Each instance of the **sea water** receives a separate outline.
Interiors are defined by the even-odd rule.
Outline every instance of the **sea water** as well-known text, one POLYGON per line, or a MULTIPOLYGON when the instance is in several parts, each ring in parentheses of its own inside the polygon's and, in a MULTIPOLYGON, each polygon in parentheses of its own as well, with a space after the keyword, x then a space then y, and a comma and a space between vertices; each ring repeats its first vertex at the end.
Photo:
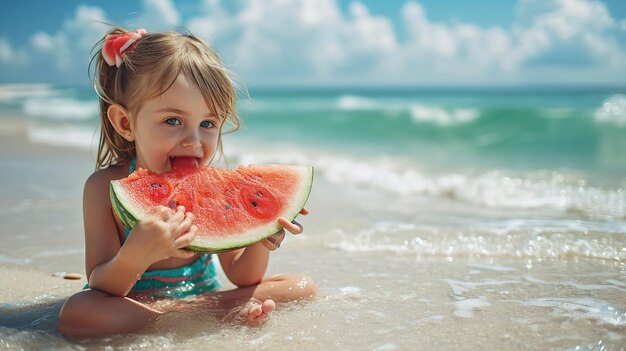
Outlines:
MULTIPOLYGON (((224 136, 225 154, 218 165, 231 167, 253 163, 309 164, 315 166, 315 181, 303 235, 288 238, 285 246, 271 257, 270 273, 295 272, 310 274, 319 285, 321 297, 316 303, 282 305, 265 327, 222 326, 204 315, 187 319, 181 329, 102 339, 68 340, 55 331, 56 315, 65 296, 40 296, 35 300, 5 302, 5 321, 0 322, 0 346, 29 348, 52 344, 60 348, 98 347, 160 349, 202 349, 210 344, 225 348, 274 349, 368 349, 385 350, 427 348, 450 349, 492 349, 621 350, 626 346, 626 129, 626 93, 614 88, 419 89, 252 89, 240 99, 241 130, 224 136)), ((16 225, 1 230, 0 264, 34 268, 44 271, 81 270, 83 254, 80 203, 82 184, 93 167, 93 149, 97 139, 98 104, 89 88, 32 86, 25 89, 17 87, 0 89, 0 116, 4 135, 19 132, 33 144, 63 147, 85 155, 79 159, 63 153, 18 157, 23 151, 3 152, 0 178, 4 193, 12 193, 19 183, 21 199, 0 199, 0 219, 16 225)))

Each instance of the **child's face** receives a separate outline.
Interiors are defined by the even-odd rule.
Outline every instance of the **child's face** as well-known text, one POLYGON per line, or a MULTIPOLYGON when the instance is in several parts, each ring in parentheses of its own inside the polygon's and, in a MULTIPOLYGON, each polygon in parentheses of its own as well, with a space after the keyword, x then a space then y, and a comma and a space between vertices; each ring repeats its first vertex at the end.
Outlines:
POLYGON ((164 172, 172 169, 172 157, 195 157, 201 167, 208 164, 216 151, 219 137, 220 121, 213 111, 209 109, 198 87, 181 74, 167 91, 158 97, 148 101, 133 119, 133 129, 135 140, 137 166, 157 172, 164 172))

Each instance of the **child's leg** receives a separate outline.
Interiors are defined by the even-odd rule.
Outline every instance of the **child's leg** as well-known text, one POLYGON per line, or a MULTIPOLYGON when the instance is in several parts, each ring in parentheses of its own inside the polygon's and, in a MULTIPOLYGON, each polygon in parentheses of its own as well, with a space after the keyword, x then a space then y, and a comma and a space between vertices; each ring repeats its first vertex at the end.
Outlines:
POLYGON ((259 301, 272 300, 279 303, 297 301, 312 300, 317 297, 317 287, 313 279, 305 275, 292 275, 281 274, 268 277, 266 277, 257 285, 239 288, 231 290, 216 292, 206 296, 223 303, 254 299, 259 301))
POLYGON ((66 301, 61 310, 59 320, 59 331, 65 335, 78 336, 95 336, 137 332, 154 323, 163 313, 153 309, 139 302, 129 298, 112 296, 96 290, 86 290, 73 295, 66 301))
POLYGON ((182 305, 170 306, 166 312, 157 310, 130 298, 112 296, 96 290, 85 290, 71 296, 62 308, 59 320, 59 331, 64 334, 75 336, 91 336, 108 335, 138 332, 160 320, 164 323, 169 312, 176 310, 180 311, 189 310, 197 311, 203 307, 217 317, 230 314, 233 310, 243 316, 246 321, 252 323, 260 323, 267 319, 267 315, 275 309, 275 302, 285 302, 311 300, 317 297, 317 288, 314 282, 310 277, 302 275, 276 275, 271 277, 264 278, 260 284, 253 286, 245 287, 208 294, 199 299, 185 300, 182 305), (214 308, 221 305, 222 314, 214 308))
POLYGON ((317 287, 314 281, 311 277, 304 275, 293 275, 280 274, 264 278, 260 284, 255 287, 253 297, 262 301, 269 299, 279 303, 285 302, 302 301, 309 301, 317 298, 318 292, 317 287))

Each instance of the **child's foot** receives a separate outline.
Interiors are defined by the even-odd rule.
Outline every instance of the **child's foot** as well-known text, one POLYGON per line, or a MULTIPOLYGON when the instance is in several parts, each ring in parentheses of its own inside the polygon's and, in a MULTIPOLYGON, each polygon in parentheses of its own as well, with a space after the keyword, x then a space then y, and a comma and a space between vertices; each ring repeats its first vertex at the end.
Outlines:
POLYGON ((260 325, 264 323, 268 320, 270 313, 275 310, 275 301, 268 299, 261 303, 258 299, 253 299, 247 304, 246 304, 242 310, 242 317, 244 317, 247 324, 252 325, 260 325))

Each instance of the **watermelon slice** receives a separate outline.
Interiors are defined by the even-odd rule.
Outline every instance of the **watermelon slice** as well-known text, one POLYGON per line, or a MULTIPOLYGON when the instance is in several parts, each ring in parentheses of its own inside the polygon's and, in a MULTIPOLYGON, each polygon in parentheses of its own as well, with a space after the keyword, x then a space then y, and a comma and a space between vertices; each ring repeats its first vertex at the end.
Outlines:
POLYGON ((186 248, 195 251, 218 253, 244 247, 268 237, 281 229, 277 222, 278 216, 293 220, 304 206, 310 193, 313 180, 313 168, 306 166, 294 166, 272 165, 270 166, 252 166, 240 167, 234 170, 226 170, 209 167, 191 168, 181 168, 160 174, 143 169, 137 170, 124 179, 112 181, 110 187, 110 195, 113 208, 119 218, 126 227, 131 228, 145 217, 149 210, 158 205, 174 208, 181 205, 194 214, 194 223, 199 229, 193 242, 186 248))

